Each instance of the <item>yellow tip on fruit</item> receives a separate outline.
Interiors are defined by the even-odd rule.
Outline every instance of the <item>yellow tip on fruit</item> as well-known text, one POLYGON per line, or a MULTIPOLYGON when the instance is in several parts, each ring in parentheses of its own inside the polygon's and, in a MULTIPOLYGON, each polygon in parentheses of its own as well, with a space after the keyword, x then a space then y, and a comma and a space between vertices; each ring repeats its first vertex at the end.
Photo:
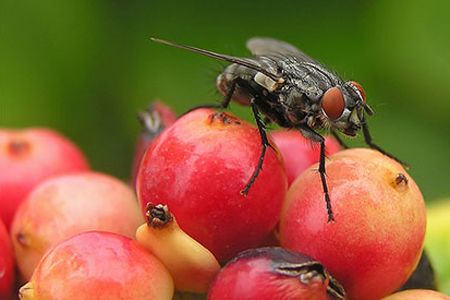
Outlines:
POLYGON ((167 268, 174 279, 176 290, 198 293, 203 293, 207 291, 209 285, 219 271, 220 266, 217 260, 210 251, 187 234, 179 227, 175 219, 170 213, 166 205, 147 205, 147 223, 142 225, 137 229, 136 238, 139 243, 158 258, 167 268))
POLYGON ((32 282, 28 282, 19 289, 19 299, 22 300, 36 300, 34 288, 32 282))

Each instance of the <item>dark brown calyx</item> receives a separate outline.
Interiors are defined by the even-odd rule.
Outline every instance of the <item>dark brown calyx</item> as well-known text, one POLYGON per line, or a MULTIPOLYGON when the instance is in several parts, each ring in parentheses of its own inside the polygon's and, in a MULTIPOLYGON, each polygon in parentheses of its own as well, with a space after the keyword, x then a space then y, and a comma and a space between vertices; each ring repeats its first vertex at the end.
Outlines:
POLYGON ((339 300, 347 299, 346 293, 343 287, 337 280, 332 277, 321 263, 314 260, 299 264, 286 263, 288 264, 281 264, 276 268, 276 272, 283 275, 298 278, 303 284, 307 285, 319 282, 325 285, 328 279, 327 293, 334 299, 339 300))
POLYGON ((392 183, 393 187, 398 191, 402 192, 407 190, 408 188, 408 178, 402 173, 398 173, 392 183))
POLYGON ((324 283, 326 279, 326 274, 323 266, 319 262, 315 261, 311 261, 303 263, 298 264, 286 263, 280 263, 275 270, 279 274, 291 277, 296 277, 304 284, 308 285, 313 282, 319 282, 324 283))
POLYGON ((397 176, 395 180, 396 185, 406 185, 408 184, 408 180, 406 176, 404 174, 400 173, 398 174, 397 175, 397 176))
POLYGON ((167 205, 159 204, 155 205, 152 203, 147 203, 146 210, 146 221, 148 225, 153 227, 154 228, 160 228, 171 222, 173 219, 172 215, 169 210, 167 205))
POLYGON ((216 122, 219 122, 223 124, 234 124, 239 125, 240 123, 239 119, 234 116, 229 114, 225 112, 216 112, 209 115, 209 123, 212 124, 216 122))

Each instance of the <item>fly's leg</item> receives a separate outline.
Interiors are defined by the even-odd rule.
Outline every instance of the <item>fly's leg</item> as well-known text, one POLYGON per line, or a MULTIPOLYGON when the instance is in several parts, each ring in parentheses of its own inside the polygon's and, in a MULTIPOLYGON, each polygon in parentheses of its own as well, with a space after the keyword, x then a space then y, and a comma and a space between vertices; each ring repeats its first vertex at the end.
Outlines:
POLYGON ((341 138, 335 130, 331 130, 331 133, 333 136, 338 142, 341 147, 345 149, 348 149, 349 147, 341 138))
POLYGON ((393 159, 401 164, 406 167, 409 167, 408 164, 402 161, 391 154, 387 152, 377 145, 378 144, 373 143, 369 130, 367 123, 363 117, 362 124, 362 128, 365 142, 370 148, 374 149, 387 156, 393 159))
POLYGON ((184 115, 197 109, 206 108, 220 109, 224 109, 228 107, 230 103, 235 90, 237 86, 237 84, 236 80, 232 80, 231 83, 230 87, 227 92, 221 103, 217 104, 204 104, 195 106, 191 108, 184 113, 182 114, 184 115))
POLYGON ((243 195, 247 196, 250 189, 253 184, 258 176, 262 168, 263 163, 267 147, 268 146, 272 147, 268 140, 266 132, 266 126, 261 116, 255 103, 254 99, 251 99, 251 105, 252 111, 255 118, 261 139, 262 146, 261 151, 259 158, 258 163, 251 177, 241 192, 243 195))
POLYGON ((332 209, 331 201, 329 195, 328 186, 326 181, 325 160, 326 159, 325 152, 325 141, 324 137, 319 134, 312 129, 306 126, 299 127, 299 129, 304 136, 314 141, 315 142, 320 143, 320 153, 319 168, 318 170, 320 175, 325 198, 326 205, 328 217, 328 222, 334 221, 334 215, 332 209))
POLYGON ((323 137, 322 136, 322 140, 320 143, 320 152, 319 171, 320 175, 323 189, 325 197, 326 204, 328 216, 328 222, 334 221, 334 217, 332 209, 331 202, 329 195, 327 181, 326 183, 325 158, 325 145, 323 137))

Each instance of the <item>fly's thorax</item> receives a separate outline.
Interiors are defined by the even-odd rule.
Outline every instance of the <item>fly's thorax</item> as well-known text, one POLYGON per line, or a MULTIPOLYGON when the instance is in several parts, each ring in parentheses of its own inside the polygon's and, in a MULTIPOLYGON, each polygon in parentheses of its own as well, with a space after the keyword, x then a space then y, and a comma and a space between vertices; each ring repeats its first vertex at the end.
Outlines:
MULTIPOLYGON (((229 93, 232 88, 233 82, 237 80, 246 82, 252 80, 256 72, 246 67, 236 64, 232 64, 227 66, 223 72, 219 74, 216 80, 216 86, 220 93, 225 96, 229 93)), ((234 92, 232 96, 232 100, 240 104, 245 105, 250 105, 251 96, 247 90, 238 84, 236 84, 234 92)))

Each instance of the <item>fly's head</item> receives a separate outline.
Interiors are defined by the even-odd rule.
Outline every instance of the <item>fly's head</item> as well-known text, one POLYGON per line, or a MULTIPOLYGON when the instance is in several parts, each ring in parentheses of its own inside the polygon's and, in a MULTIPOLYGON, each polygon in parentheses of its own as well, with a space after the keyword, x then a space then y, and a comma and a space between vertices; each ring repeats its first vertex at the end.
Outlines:
POLYGON ((364 120, 364 111, 372 116, 373 112, 366 102, 366 96, 363 88, 359 83, 352 81, 348 81, 342 85, 329 88, 323 95, 321 101, 321 107, 331 127, 335 128, 350 136, 355 136, 357 132, 361 129, 361 125, 364 120))

